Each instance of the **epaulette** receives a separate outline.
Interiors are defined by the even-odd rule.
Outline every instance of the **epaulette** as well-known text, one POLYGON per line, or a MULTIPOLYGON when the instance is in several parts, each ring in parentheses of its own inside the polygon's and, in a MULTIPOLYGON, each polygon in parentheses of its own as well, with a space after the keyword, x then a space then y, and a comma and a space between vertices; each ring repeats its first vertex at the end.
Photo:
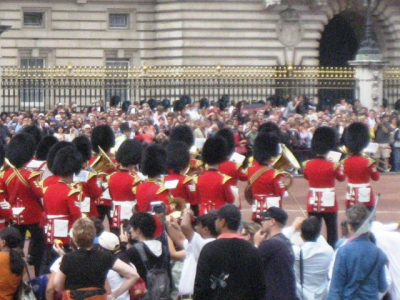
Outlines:
POLYGON ((137 192, 137 186, 135 186, 132 188, 132 191, 135 195, 137 192))
POLYGON ((375 160, 373 158, 369 157, 367 158, 368 160, 368 167, 369 167, 374 164, 375 164, 375 160))
POLYGON ((43 188, 44 181, 42 180, 38 181, 34 181, 34 185, 38 188, 44 189, 43 188))
POLYGON ((191 177, 194 183, 197 184, 198 182, 198 176, 193 176, 195 177, 191 177))
POLYGON ((97 175, 98 174, 89 171, 88 178, 88 180, 97 175))
POLYGON ((165 186, 160 186, 159 190, 156 192, 157 195, 163 193, 161 192, 167 191, 167 188, 163 187, 165 186))
POLYGON ((78 188, 71 187, 71 191, 69 192, 68 196, 70 196, 74 194, 79 193, 82 191, 78 188))
POLYGON ((2 168, 0 172, 0 178, 4 178, 5 171, 3 167, 2 168))
POLYGON ((193 178, 189 176, 185 176, 185 178, 183 182, 183 184, 185 184, 192 180, 193 180, 193 178))
POLYGON ((335 170, 343 164, 340 162, 334 162, 334 170, 335 170))
POLYGON ((224 174, 220 174, 223 176, 222 183, 224 184, 229 180, 233 177, 231 177, 229 176, 224 174))
POLYGON ((40 171, 31 171, 31 173, 29 177, 28 178, 29 180, 40 175, 41 175, 42 172, 40 171))
POLYGON ((192 164, 193 159, 191 162, 191 164, 195 167, 199 167, 204 163, 200 160, 195 159, 194 162, 194 164, 192 164))
POLYGON ((141 183, 141 178, 139 176, 133 175, 134 178, 133 185, 137 185, 140 181, 141 183))
POLYGON ((241 168, 242 164, 238 163, 234 164, 236 165, 236 170, 239 170, 241 168))
POLYGON ((105 179, 108 183, 110 180, 111 176, 115 174, 116 172, 111 173, 113 174, 109 174, 105 176, 105 179))
POLYGON ((45 187, 41 190, 43 190, 43 194, 46 193, 46 192, 48 188, 49 187, 45 187))

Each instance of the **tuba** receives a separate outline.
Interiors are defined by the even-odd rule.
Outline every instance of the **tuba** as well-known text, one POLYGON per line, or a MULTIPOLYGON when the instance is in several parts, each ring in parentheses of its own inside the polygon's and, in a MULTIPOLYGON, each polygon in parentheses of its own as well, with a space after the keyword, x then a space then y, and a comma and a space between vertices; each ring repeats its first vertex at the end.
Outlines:
MULTIPOLYGON (((370 155, 365 152, 363 152, 362 151, 361 156, 370 160, 372 164, 375 164, 377 169, 380 171, 384 171, 384 170, 380 165, 381 163, 385 163, 384 161, 380 159, 374 158, 370 155)), ((345 145, 343 145, 338 148, 338 149, 340 152, 348 157, 349 156, 352 154, 345 145)), ((388 168, 391 168, 391 165, 388 165, 388 168)))
POLYGON ((281 153, 274 159, 272 164, 274 168, 284 174, 286 179, 289 181, 284 183, 287 189, 288 188, 293 184, 293 175, 285 170, 291 168, 297 169, 301 169, 301 166, 292 152, 288 149, 286 145, 282 143, 280 143, 281 153))
POLYGON ((98 147, 99 149, 100 154, 90 167, 94 169, 97 173, 99 173, 107 169, 108 169, 112 168, 117 169, 117 166, 115 164, 107 154, 101 147, 98 147))

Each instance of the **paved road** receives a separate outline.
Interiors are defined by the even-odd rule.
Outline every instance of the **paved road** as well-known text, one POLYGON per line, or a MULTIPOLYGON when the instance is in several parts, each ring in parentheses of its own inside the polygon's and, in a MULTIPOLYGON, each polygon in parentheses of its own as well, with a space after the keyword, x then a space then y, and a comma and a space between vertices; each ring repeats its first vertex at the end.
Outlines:
MULTIPOLYGON (((400 222, 400 173, 390 173, 388 174, 382 174, 380 180, 371 184, 376 194, 380 193, 381 195, 377 212, 377 219, 382 222, 400 222)), ((301 176, 295 176, 293 184, 290 188, 292 195, 296 198, 302 209, 306 210, 306 197, 308 189, 308 182, 301 176)), ((344 200, 347 186, 347 182, 339 183, 336 184, 336 190, 339 203, 339 223, 346 218, 344 212, 345 211, 344 200)), ((289 213, 289 223, 297 216, 303 216, 299 208, 291 197, 283 199, 283 208, 289 213)), ((242 201, 243 211, 242 209, 243 220, 251 220, 251 207, 246 201, 242 201)), ((246 184, 241 182, 240 181, 239 186, 242 194, 246 184)))

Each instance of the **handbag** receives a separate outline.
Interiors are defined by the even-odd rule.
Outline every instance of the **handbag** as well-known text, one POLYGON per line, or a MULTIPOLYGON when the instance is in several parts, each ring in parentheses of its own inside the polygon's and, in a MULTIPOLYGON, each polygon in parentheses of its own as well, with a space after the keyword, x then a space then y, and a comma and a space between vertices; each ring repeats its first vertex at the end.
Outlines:
POLYGON ((146 295, 147 294, 147 290, 145 281, 141 278, 139 278, 136 282, 129 290, 130 299, 132 300, 136 300, 140 299, 146 295))
POLYGON ((28 282, 26 282, 22 280, 18 287, 16 294, 14 296, 14 300, 37 300, 36 296, 35 296, 33 288, 30 282, 31 282, 31 279, 28 267, 24 259, 24 264, 27 272, 28 278, 28 282))

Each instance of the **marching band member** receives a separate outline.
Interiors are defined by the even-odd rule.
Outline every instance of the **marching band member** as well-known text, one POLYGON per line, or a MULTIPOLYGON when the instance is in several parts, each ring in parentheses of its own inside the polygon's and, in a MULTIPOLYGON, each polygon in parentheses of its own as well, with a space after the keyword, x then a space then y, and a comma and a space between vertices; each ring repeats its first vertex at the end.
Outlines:
POLYGON ((226 159, 227 147, 224 138, 214 136, 207 139, 203 147, 202 155, 203 163, 208 165, 208 170, 207 170, 197 177, 197 196, 200 202, 200 215, 205 214, 214 209, 218 209, 227 203, 234 203, 235 197, 231 189, 231 185, 228 181, 232 178, 219 172, 218 171, 218 166, 226 159))
POLYGON ((167 150, 167 161, 168 175, 164 177, 164 186, 168 188, 173 197, 182 199, 186 202, 190 204, 193 211, 197 216, 199 212, 198 207, 199 203, 198 203, 196 195, 196 186, 194 181, 192 177, 183 174, 185 170, 189 167, 190 161, 190 154, 188 145, 183 142, 178 141, 169 143, 167 150))
POLYGON ((134 170, 136 165, 140 162, 142 155, 142 146, 139 141, 127 139, 121 144, 117 152, 116 157, 117 162, 120 164, 120 170, 107 177, 109 191, 110 195, 113 200, 114 209, 113 211, 112 222, 109 226, 115 231, 119 231, 123 219, 127 219, 129 220, 132 214, 132 210, 136 196, 133 189, 142 181, 134 170))
POLYGON ((368 127, 364 124, 360 122, 356 122, 349 125, 344 138, 346 146, 350 156, 344 160, 344 171, 348 179, 348 187, 345 204, 347 208, 357 203, 363 203, 371 212, 375 204, 375 197, 370 184, 370 179, 376 181, 380 179, 380 174, 375 165, 373 159, 364 157, 361 153, 364 148, 368 145, 370 138, 368 127))
POLYGON ((54 175, 59 177, 59 181, 56 183, 44 188, 43 203, 46 216, 46 249, 43 261, 42 269, 42 273, 49 272, 48 267, 52 264, 56 257, 52 254, 52 246, 57 240, 61 240, 65 246, 70 244, 69 232, 75 220, 79 219, 82 215, 81 210, 82 192, 81 187, 73 182, 73 176, 81 171, 82 164, 82 160, 74 145, 70 145, 59 150, 56 155, 52 169, 54 175))
MULTIPOLYGON (((94 127, 91 137, 92 148, 96 155, 90 159, 89 166, 97 170, 100 184, 106 182, 105 177, 117 171, 116 162, 114 158, 110 158, 111 154, 110 152, 111 148, 115 145, 115 136, 113 131, 109 125, 101 125, 94 127)), ((97 208, 100 216, 98 217, 103 221, 106 215, 111 225, 111 220, 110 211, 111 213, 112 200, 104 197, 99 197, 96 201, 97 208)))
POLYGON ((303 172, 304 176, 309 182, 310 189, 307 200, 307 211, 309 216, 314 216, 321 220, 323 218, 327 228, 327 241, 333 248, 338 238, 337 225, 338 203, 335 191, 335 179, 341 182, 345 180, 344 170, 340 163, 335 163, 327 160, 326 156, 328 152, 336 148, 338 139, 336 132, 332 127, 323 126, 318 128, 315 132, 312 140, 311 149, 316 158, 305 162, 303 172))
POLYGON ((274 169, 272 165, 274 157, 278 156, 279 150, 279 140, 277 135, 263 132, 260 132, 255 140, 254 147, 254 160, 253 165, 248 168, 248 184, 250 185, 253 196, 253 212, 252 219, 256 221, 261 219, 259 213, 265 211, 272 206, 282 207, 282 198, 287 192, 283 180, 285 176, 285 173, 274 169))
POLYGON ((88 162, 91 157, 91 143, 88 137, 84 135, 82 135, 75 138, 72 143, 76 148, 82 157, 82 167, 81 172, 88 175, 83 177, 80 183, 82 186, 83 194, 83 198, 81 208, 81 212, 84 213, 90 217, 98 217, 99 215, 96 204, 96 200, 102 195, 103 191, 102 187, 97 184, 98 179, 96 171, 88 166, 88 162))
POLYGON ((44 188, 56 183, 59 181, 60 177, 54 174, 52 170, 54 163, 55 158, 58 151, 65 147, 72 146, 72 143, 70 142, 63 141, 59 141, 51 147, 47 156, 46 164, 46 168, 43 172, 41 180, 42 179, 41 185, 42 183, 42 188, 44 188))
MULTIPOLYGON (((42 193, 38 180, 40 172, 26 170, 24 166, 31 160, 35 152, 36 147, 34 138, 25 132, 17 135, 11 140, 6 152, 6 157, 9 167, 0 174, 0 187, 1 193, 0 197, 7 200, 13 208, 13 218, 14 225, 19 231, 24 238, 27 230, 31 233, 31 241, 29 247, 29 262, 33 264, 35 268, 35 273, 39 274, 43 251, 44 243, 44 236, 42 228, 39 225, 42 215, 42 206, 40 200, 42 193)), ((20 248, 23 249, 23 243, 20 248)))
MULTIPOLYGON (((7 200, 3 198, 1 200, 3 191, 0 190, 0 230, 5 227, 8 222, 12 219, 12 211, 11 206, 7 200)), ((2 144, 0 144, 0 165, 3 167, 5 156, 5 152, 4 148, 2 144)))

